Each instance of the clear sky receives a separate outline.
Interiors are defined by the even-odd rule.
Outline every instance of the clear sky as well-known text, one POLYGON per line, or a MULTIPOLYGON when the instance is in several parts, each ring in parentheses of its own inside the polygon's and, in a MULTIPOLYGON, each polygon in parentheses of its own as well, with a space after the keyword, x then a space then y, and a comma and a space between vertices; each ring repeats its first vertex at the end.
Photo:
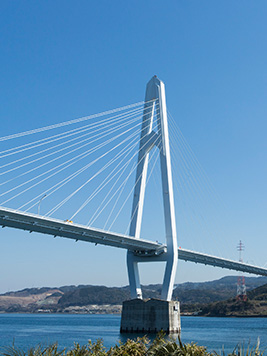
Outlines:
MULTIPOLYGON (((214 210, 210 209, 211 215, 204 218, 212 240, 205 241, 204 234, 199 245, 198 228, 183 224, 183 218, 178 219, 179 243, 184 247, 215 253, 218 249, 221 256, 237 259, 236 245, 241 238, 246 247, 244 260, 263 266, 267 261, 267 218, 267 194, 266 190, 267 172, 267 40, 267 4, 265 0, 251 1, 180 0, 176 1, 18 1, 2 0, 0 4, 0 114, 1 126, 0 137, 92 114, 143 100, 146 82, 155 74, 165 82, 168 108, 207 175, 218 197, 216 224, 214 210), (193 239, 188 241, 190 227, 193 239)), ((55 286, 70 284, 100 284, 120 286, 127 284, 125 251, 60 239, 8 229, 0 229, 0 292, 28 287, 55 286)), ((180 262, 176 282, 211 280, 232 272, 180 262)), ((145 266, 142 270, 141 283, 160 283, 163 275, 159 266, 145 266)), ((148 220, 155 214, 151 207, 146 215, 148 220)))

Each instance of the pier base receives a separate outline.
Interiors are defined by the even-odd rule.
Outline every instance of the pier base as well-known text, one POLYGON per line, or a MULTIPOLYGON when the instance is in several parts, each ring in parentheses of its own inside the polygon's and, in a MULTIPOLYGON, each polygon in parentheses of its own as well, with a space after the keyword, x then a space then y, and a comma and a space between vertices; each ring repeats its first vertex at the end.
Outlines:
POLYGON ((120 333, 156 333, 162 330, 167 333, 180 333, 181 329, 180 314, 180 303, 176 301, 167 301, 156 299, 140 300, 142 299, 134 299, 123 302, 120 333))

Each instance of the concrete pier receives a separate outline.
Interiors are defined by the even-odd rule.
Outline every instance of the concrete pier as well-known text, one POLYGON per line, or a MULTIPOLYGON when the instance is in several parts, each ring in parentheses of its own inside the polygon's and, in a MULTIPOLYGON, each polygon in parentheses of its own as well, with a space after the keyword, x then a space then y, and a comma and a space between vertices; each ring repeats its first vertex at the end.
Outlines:
POLYGON ((156 299, 150 299, 146 300, 138 299, 134 299, 123 302, 120 333, 156 333, 162 330, 167 333, 180 333, 181 329, 180 314, 180 303, 177 301, 167 301, 156 299))

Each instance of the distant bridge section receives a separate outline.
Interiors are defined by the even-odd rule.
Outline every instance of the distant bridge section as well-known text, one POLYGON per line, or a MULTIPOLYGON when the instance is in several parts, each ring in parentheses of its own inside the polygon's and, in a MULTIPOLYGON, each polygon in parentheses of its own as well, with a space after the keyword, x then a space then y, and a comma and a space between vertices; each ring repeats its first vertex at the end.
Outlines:
MULTIPOLYGON (((140 256, 140 261, 153 261, 153 257, 157 257, 157 261, 162 255, 162 261, 165 261, 165 255, 167 250, 166 246, 158 243, 121 234, 109 232, 102 230, 88 227, 83 225, 51 218, 23 212, 7 208, 0 207, 0 225, 3 227, 17 228, 31 232, 37 232, 50 235, 73 239, 77 241, 82 241, 111 246, 132 251, 138 256, 140 256)), ((178 251, 178 259, 192 262, 244 272, 258 275, 267 276, 267 269, 210 255, 179 248, 178 251)))
POLYGON ((258 275, 267 276, 267 269, 251 265, 244 263, 234 261, 223 258, 217 257, 202 253, 192 251, 184 249, 178 249, 178 258, 181 260, 193 262, 211 266, 224 268, 232 270, 245 272, 258 275))

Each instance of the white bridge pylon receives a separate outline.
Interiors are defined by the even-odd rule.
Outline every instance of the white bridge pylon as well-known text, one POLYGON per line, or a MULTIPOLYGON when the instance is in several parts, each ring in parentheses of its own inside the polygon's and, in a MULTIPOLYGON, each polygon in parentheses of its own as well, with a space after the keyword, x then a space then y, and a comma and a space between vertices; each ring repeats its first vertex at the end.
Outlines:
MULTIPOLYGON (((157 147, 160 152, 160 158, 162 189, 164 210, 165 230, 167 251, 164 255, 164 259, 166 263, 165 273, 163 282, 161 298, 168 301, 171 300, 178 260, 177 239, 172 178, 167 113, 165 91, 165 84, 155 76, 147 84, 146 91, 145 102, 150 104, 145 104, 143 116, 143 120, 140 140, 138 160, 136 175, 136 181, 133 200, 131 222, 129 235, 139 239, 140 235, 147 174, 149 157, 149 152, 153 147, 157 147), (155 119, 157 127, 157 132, 153 131, 153 122, 155 119), (157 102, 158 109, 154 110, 157 102)), ((128 251, 127 258, 128 275, 131 293, 131 298, 142 298, 142 294, 139 275, 138 262, 144 262, 151 261, 151 258, 144 257, 137 257, 132 251, 128 251)), ((162 256, 154 256, 155 261, 162 261, 162 256)))

